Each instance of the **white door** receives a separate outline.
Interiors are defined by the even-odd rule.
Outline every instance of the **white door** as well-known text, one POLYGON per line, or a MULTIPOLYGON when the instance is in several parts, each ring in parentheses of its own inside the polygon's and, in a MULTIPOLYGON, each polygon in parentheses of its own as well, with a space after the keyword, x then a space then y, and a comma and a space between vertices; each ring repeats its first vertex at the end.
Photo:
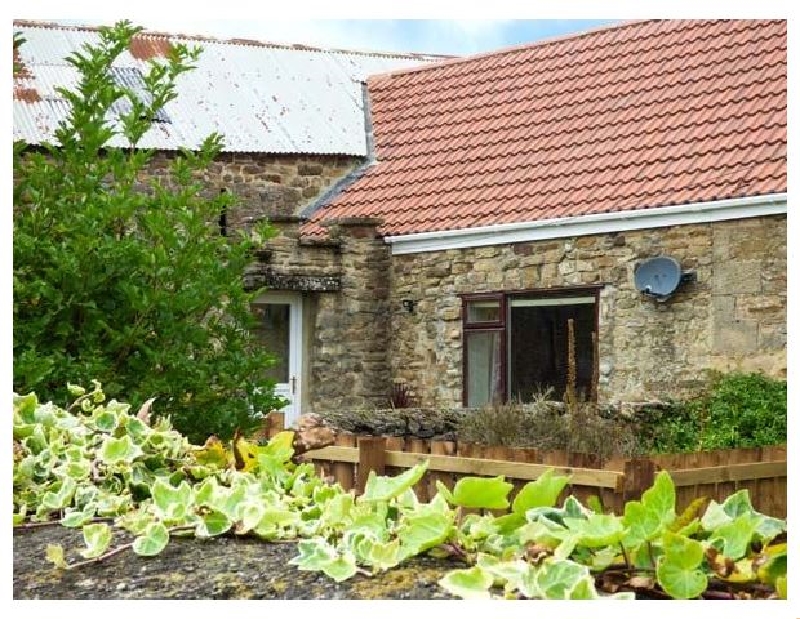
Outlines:
POLYGON ((299 293, 281 292, 269 292, 260 296, 254 304, 260 324, 259 337, 269 352, 277 358, 274 366, 266 370, 267 376, 276 382, 275 393, 291 402, 283 409, 286 427, 294 426, 300 414, 302 322, 302 297, 299 293))

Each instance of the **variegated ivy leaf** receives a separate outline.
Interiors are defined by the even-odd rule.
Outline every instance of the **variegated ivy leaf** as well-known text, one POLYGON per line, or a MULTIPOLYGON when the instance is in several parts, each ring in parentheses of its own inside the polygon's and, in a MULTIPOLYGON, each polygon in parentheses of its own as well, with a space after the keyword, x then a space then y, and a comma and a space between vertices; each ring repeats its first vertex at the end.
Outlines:
POLYGON ((598 548, 611 545, 615 545, 623 538, 624 528, 620 518, 614 515, 594 514, 587 519, 567 517, 564 518, 564 524, 579 536, 578 543, 591 548, 598 548))
POLYGON ((449 572, 442 578, 439 581, 440 586, 452 595, 465 599, 487 599, 491 598, 490 589, 494 582, 494 576, 479 566, 475 566, 469 569, 460 569, 449 572))
POLYGON ((337 582, 341 582, 355 575, 357 568, 354 555, 347 550, 333 560, 323 565, 322 570, 325 574, 337 582))
POLYGON ((118 417, 114 412, 106 409, 99 408, 94 411, 93 418, 95 427, 102 432, 109 434, 113 432, 118 427, 118 417))
POLYGON ((64 527, 74 528, 82 526, 89 522, 94 516, 95 512, 94 508, 90 506, 87 510, 76 510, 68 513, 59 521, 64 527))
POLYGON ((261 523, 268 509, 263 502, 256 500, 251 500, 243 505, 240 514, 240 519, 236 525, 236 534, 244 534, 252 530, 261 523))
POLYGON ((524 514, 530 509, 538 507, 554 507, 559 495, 570 479, 568 476, 561 476, 555 475, 552 469, 548 469, 537 479, 526 484, 517 495, 512 505, 512 512, 519 514, 524 514))
POLYGON ((643 493, 640 501, 631 501, 626 504, 623 521, 623 525, 628 529, 623 542, 627 547, 634 547, 659 535, 675 520, 675 486, 667 471, 660 471, 656 477, 653 486, 643 493))
POLYGON ((357 499, 361 502, 380 501, 387 501, 403 493, 406 489, 411 487, 421 479, 427 469, 428 461, 424 461, 407 470, 403 474, 393 477, 381 476, 375 475, 374 471, 371 471, 365 485, 364 493, 357 499))
POLYGON ((41 506, 51 511, 65 508, 70 505, 77 486, 75 480, 70 477, 63 477, 59 489, 55 492, 46 492, 42 497, 41 506))
POLYGON ((476 559, 476 565, 481 568, 486 572, 492 575, 495 585, 504 585, 507 591, 512 591, 521 588, 524 578, 535 568, 525 561, 518 559, 503 561, 495 556, 484 553, 478 553, 476 559))
POLYGON ((226 514, 213 509, 202 515, 200 521, 196 526, 195 533, 198 537, 211 537, 221 535, 227 532, 233 524, 226 514))
POLYGON ((371 540, 364 540, 366 546, 363 550, 365 562, 373 567, 373 571, 383 571, 396 566, 400 563, 402 555, 401 551, 400 540, 396 539, 387 543, 376 542, 371 540))
POLYGON ((506 509, 509 505, 507 496, 514 486, 506 481, 503 476, 491 478, 471 477, 463 477, 455 484, 452 494, 452 502, 456 505, 468 508, 506 509))
POLYGON ((450 537, 454 530, 452 517, 433 510, 428 510, 423 512, 409 512, 405 513, 399 524, 397 531, 397 537, 400 541, 403 558, 419 554, 442 543, 450 537))
POLYGON ((591 578, 588 567, 568 560, 548 559, 537 571, 535 575, 536 588, 543 599, 555 600, 562 599, 569 599, 569 594, 580 581, 587 578, 591 578))
POLYGON ((55 568, 61 569, 67 567, 64 550, 62 546, 57 544, 48 544, 46 548, 46 553, 45 557, 47 561, 53 564, 55 568))
POLYGON ((742 513, 729 522, 717 528, 713 533, 710 542, 716 546, 721 546, 722 553, 729 558, 735 560, 744 556, 752 540, 763 517, 754 513, 742 513))
POLYGON ((153 556, 159 554, 166 546, 169 540, 169 532, 165 526, 159 522, 148 524, 145 529, 144 533, 135 539, 132 547, 134 552, 141 556, 153 556))
POLYGON ((177 488, 168 483, 164 478, 157 478, 151 489, 151 494, 154 504, 163 518, 171 520, 178 520, 184 517, 193 502, 193 492, 191 486, 185 481, 181 482, 177 488))
POLYGON ((111 529, 108 524, 102 523, 86 524, 83 528, 83 535, 87 548, 80 552, 82 556, 88 559, 95 558, 103 554, 109 546, 112 538, 112 534, 111 529))
POLYGON ((297 549, 300 554, 287 561, 289 565, 295 565, 299 570, 306 571, 320 571, 324 565, 334 560, 338 557, 338 553, 335 548, 328 543, 323 537, 315 537, 310 539, 300 540, 298 542, 297 549))
POLYGON ((698 597, 706 589, 708 582, 707 576, 700 568, 704 556, 702 544, 697 541, 666 531, 663 538, 664 555, 658 558, 656 574, 658 582, 667 594, 676 599, 690 599, 698 597))
POLYGON ((142 455, 143 451, 141 447, 133 442, 130 436, 126 435, 120 438, 108 437, 104 442, 98 454, 99 459, 106 464, 113 464, 121 462, 129 463, 138 457, 142 455))

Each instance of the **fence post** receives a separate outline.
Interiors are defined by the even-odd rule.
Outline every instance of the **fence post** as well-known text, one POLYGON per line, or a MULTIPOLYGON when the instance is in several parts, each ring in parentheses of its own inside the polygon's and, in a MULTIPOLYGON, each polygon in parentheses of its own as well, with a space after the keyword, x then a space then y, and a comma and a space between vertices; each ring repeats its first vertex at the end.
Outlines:
POLYGON ((285 429, 285 414, 282 412, 275 411, 268 414, 268 429, 267 434, 270 439, 285 429))
POLYGON ((359 495, 363 493, 368 476, 370 471, 374 471, 378 475, 383 475, 385 471, 386 453, 386 437, 358 437, 359 460, 356 483, 356 491, 359 495))
POLYGON ((621 507, 624 507, 624 503, 630 500, 638 500, 644 491, 651 487, 654 481, 656 469, 656 465, 650 458, 631 458, 625 462, 625 467, 624 471, 625 475, 622 491, 622 503, 621 507))

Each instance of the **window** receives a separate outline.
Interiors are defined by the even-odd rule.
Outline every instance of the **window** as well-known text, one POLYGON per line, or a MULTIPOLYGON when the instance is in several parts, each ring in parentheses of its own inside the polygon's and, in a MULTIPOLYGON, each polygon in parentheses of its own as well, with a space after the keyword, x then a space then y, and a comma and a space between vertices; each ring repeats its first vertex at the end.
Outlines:
MULTIPOLYGON (((152 96, 147 90, 142 73, 138 68, 132 67, 112 67, 111 74, 117 85, 130 90, 134 92, 139 99, 146 105, 150 105, 152 101, 152 96)), ((119 99, 115 102, 112 108, 120 115, 131 111, 131 104, 127 97, 119 99)), ((154 113, 153 122, 160 123, 171 123, 170 119, 162 107, 154 113)))
POLYGON ((463 296, 464 336, 464 406, 479 407, 489 403, 530 400, 533 395, 551 389, 553 398, 562 398, 566 389, 569 363, 568 326, 571 319, 573 326, 577 397, 589 399, 594 396, 594 366, 596 362, 596 348, 598 287, 463 296))

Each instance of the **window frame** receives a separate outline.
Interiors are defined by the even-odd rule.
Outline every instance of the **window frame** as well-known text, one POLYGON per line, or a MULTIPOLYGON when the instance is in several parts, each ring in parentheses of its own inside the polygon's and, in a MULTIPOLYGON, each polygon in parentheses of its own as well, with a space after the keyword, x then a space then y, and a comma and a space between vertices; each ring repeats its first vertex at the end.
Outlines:
MULTIPOLYGON (((502 403, 508 402, 508 335, 509 331, 508 316, 509 300, 516 298, 547 298, 594 297, 594 331, 599 339, 600 292, 606 285, 601 283, 547 288, 458 294, 462 302, 462 406, 467 408, 468 398, 468 364, 467 341, 468 333, 500 331, 501 364, 501 383, 502 403), (500 320, 495 322, 482 322, 468 323, 467 303, 481 300, 500 300, 500 320)), ((596 398, 597 390, 597 368, 593 366, 591 392, 596 398)), ((594 356, 598 356, 599 344, 596 340, 594 356)), ((593 363, 598 364, 600 359, 594 358, 593 363)))

